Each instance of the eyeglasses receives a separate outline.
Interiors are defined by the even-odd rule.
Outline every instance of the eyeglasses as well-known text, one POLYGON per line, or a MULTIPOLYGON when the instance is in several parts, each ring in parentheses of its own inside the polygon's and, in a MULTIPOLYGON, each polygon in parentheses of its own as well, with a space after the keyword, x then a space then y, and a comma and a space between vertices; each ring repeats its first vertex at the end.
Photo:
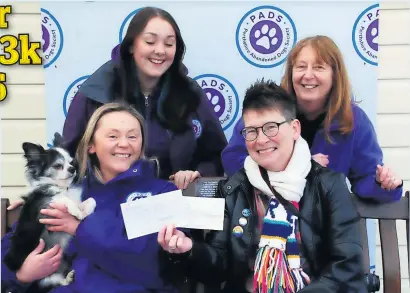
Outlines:
POLYGON ((280 125, 293 120, 294 119, 288 119, 280 123, 274 122, 268 122, 263 125, 264 126, 258 127, 246 127, 242 129, 240 133, 244 137, 246 141, 253 141, 258 137, 259 133, 259 129, 262 129, 262 132, 268 137, 273 137, 277 135, 278 134, 280 125))

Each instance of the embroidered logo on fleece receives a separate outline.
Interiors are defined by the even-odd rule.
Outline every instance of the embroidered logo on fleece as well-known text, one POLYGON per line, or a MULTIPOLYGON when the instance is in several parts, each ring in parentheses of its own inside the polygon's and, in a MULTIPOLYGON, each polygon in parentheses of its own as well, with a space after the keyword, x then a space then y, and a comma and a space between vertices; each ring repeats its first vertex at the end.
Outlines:
POLYGON ((195 138, 197 139, 201 136, 202 132, 202 126, 199 120, 195 119, 192 120, 193 129, 195 134, 195 138))
POLYGON ((127 197, 126 202, 128 202, 151 196, 152 196, 152 193, 150 192, 134 192, 130 194, 127 197))

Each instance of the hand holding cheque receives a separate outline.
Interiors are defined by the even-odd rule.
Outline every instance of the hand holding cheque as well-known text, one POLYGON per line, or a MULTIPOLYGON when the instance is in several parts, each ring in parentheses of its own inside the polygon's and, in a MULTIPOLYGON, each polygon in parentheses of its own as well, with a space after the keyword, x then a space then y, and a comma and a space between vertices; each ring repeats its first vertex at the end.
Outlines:
POLYGON ((183 196, 181 190, 174 191, 153 196, 142 199, 121 204, 121 208, 128 238, 131 239, 158 232, 166 225, 174 224, 174 227, 195 229, 214 230, 223 230, 223 225, 224 217, 225 199, 221 198, 191 197, 183 196))

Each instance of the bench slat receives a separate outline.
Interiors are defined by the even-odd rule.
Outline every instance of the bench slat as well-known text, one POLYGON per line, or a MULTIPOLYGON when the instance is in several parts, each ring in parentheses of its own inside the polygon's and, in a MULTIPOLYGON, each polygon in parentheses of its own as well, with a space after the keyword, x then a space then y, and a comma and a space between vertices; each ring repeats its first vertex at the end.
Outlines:
POLYGON ((2 198, 1 203, 1 231, 2 237, 6 234, 8 225, 7 220, 7 208, 9 205, 9 199, 7 198, 2 198))
POLYGON ((382 204, 371 201, 366 201, 355 196, 354 195, 354 200, 356 204, 358 211, 362 218, 376 219, 397 220, 409 220, 409 198, 403 196, 400 201, 389 203, 384 203, 382 204))
POLYGON ((379 224, 380 236, 382 251, 383 270, 384 290, 385 293, 401 293, 401 284, 400 263, 398 245, 397 233, 396 224, 396 220, 379 220, 379 224))

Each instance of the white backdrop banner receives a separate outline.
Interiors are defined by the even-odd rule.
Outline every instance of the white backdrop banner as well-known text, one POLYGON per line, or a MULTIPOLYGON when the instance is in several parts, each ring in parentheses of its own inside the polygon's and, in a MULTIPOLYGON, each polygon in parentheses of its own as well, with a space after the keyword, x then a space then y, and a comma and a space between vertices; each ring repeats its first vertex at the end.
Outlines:
MULTIPOLYGON (((122 40, 132 17, 140 8, 148 5, 163 8, 172 14, 180 27, 187 48, 184 63, 188 68, 190 77, 194 78, 205 91, 219 119, 226 136, 229 140, 236 121, 240 115, 242 99, 246 88, 257 79, 263 77, 272 79, 279 83, 284 71, 284 63, 290 51, 297 41, 308 36, 319 34, 329 36, 337 43, 344 57, 356 99, 375 125, 376 111, 378 50, 379 6, 378 2, 345 1, 335 2, 308 2, 276 1, 271 5, 265 2, 236 2, 228 1, 210 2, 194 0, 190 2, 167 1, 157 2, 43 2, 41 13, 46 76, 47 122, 47 140, 51 143, 54 132, 62 130, 67 111, 73 97, 82 83, 99 67, 111 58, 111 50, 122 40)), ((375 264, 374 250, 375 242, 374 225, 370 226, 371 265, 375 264)))

